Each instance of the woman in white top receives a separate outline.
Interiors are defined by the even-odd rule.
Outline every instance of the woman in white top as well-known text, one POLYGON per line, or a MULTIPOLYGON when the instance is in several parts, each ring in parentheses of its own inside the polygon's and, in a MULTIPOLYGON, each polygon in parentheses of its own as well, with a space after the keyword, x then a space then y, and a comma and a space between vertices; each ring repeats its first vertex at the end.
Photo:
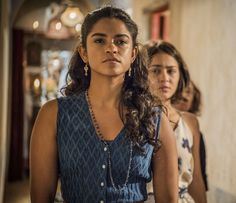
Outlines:
POLYGON ((169 120, 173 128, 176 138, 178 156, 179 178, 179 203, 207 203, 203 180, 200 167, 199 148, 199 144, 200 138, 198 122, 195 116, 190 113, 177 111, 171 103, 172 102, 180 97, 183 89, 188 83, 190 79, 187 68, 178 50, 171 44, 167 42, 162 41, 160 42, 153 42, 146 45, 149 62, 149 75, 150 87, 153 94, 161 98, 164 106, 166 107, 169 120))

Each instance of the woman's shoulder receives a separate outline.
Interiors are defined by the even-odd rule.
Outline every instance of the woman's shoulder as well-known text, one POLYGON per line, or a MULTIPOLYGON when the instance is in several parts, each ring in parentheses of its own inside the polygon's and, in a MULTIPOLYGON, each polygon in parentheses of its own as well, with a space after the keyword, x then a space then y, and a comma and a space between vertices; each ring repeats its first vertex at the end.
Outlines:
POLYGON ((198 131, 199 131, 199 123, 197 117, 197 116, 192 113, 188 112, 181 112, 181 117, 182 117, 184 122, 187 123, 187 124, 189 127, 193 132, 198 131))
POLYGON ((56 128, 57 112, 58 108, 57 104, 57 100, 55 99, 49 101, 44 104, 43 104, 38 113, 34 128, 38 130, 34 131, 40 134, 41 133, 45 133, 44 130, 47 129, 47 131, 50 131, 50 129, 54 129, 56 128))
POLYGON ((187 122, 193 124, 191 125, 195 125, 198 124, 198 120, 196 115, 192 113, 188 112, 186 112, 182 111, 181 114, 182 118, 187 122))
POLYGON ((53 99, 48 101, 44 104, 43 105, 40 110, 40 114, 41 114, 45 115, 43 114, 54 116, 52 115, 56 115, 58 110, 58 104, 57 99, 53 99))

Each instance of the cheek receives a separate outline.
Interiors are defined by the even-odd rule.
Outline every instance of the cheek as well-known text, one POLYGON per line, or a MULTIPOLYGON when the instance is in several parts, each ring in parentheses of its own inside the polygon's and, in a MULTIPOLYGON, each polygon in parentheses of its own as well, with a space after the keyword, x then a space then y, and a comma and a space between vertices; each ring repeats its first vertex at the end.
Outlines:
POLYGON ((148 77, 149 81, 156 85, 157 88, 159 81, 158 83, 159 79, 159 74, 156 74, 150 71, 148 75, 148 77))
POLYGON ((148 74, 149 85, 152 86, 156 85, 157 84, 157 80, 154 76, 153 74, 148 74))
POLYGON ((188 101, 188 103, 189 109, 192 105, 193 99, 191 96, 188 101))
POLYGON ((128 61, 126 62, 130 64, 133 63, 134 59, 133 61, 133 54, 132 50, 124 50, 123 52, 122 50, 120 54, 125 58, 125 61, 128 61))
POLYGON ((178 72, 175 77, 175 81, 178 86, 180 79, 180 74, 178 72))
POLYGON ((157 78, 151 75, 148 76, 150 90, 152 94, 156 95, 157 96, 159 94, 158 89, 158 82, 157 78))
POLYGON ((172 79, 174 90, 176 91, 179 85, 180 80, 180 76, 178 73, 177 76, 176 74, 174 78, 173 76, 173 81, 172 79))

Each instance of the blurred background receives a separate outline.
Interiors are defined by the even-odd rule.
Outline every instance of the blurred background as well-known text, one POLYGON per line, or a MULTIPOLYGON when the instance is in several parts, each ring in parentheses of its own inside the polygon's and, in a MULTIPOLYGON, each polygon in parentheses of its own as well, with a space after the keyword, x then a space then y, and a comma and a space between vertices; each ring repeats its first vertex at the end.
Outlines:
POLYGON ((236 0, 230 0, 115 0, 111 1, 101 0, 16 0, 1 0, 0 9, 0 23, 1 27, 0 40, 0 202, 9 203, 29 203, 29 141, 33 123, 40 107, 47 101, 61 95, 59 90, 65 83, 65 77, 70 58, 80 33, 81 24, 85 15, 92 10, 107 4, 116 6, 125 9, 132 17, 139 26, 139 41, 143 43, 150 39, 162 39, 172 42, 181 52, 189 67, 192 78, 203 94, 203 105, 202 114, 199 119, 201 130, 205 136, 207 159, 207 171, 209 184, 208 199, 209 203, 236 203, 236 178, 235 174, 236 162, 236 134, 234 130, 236 123, 236 107, 234 103, 236 99, 236 63, 235 59, 236 51, 236 0))

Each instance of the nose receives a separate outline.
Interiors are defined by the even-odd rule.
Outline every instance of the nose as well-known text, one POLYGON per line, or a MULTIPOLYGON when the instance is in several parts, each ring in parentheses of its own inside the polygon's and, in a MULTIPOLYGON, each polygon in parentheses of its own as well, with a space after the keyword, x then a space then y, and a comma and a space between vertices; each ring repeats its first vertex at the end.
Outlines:
POLYGON ((118 49, 117 51, 117 46, 115 44, 113 40, 110 40, 112 41, 108 43, 106 49, 106 53, 110 53, 114 54, 117 53, 118 49))
POLYGON ((165 69, 160 71, 162 72, 159 74, 159 81, 162 82, 168 82, 169 80, 169 76, 166 70, 165 69))

